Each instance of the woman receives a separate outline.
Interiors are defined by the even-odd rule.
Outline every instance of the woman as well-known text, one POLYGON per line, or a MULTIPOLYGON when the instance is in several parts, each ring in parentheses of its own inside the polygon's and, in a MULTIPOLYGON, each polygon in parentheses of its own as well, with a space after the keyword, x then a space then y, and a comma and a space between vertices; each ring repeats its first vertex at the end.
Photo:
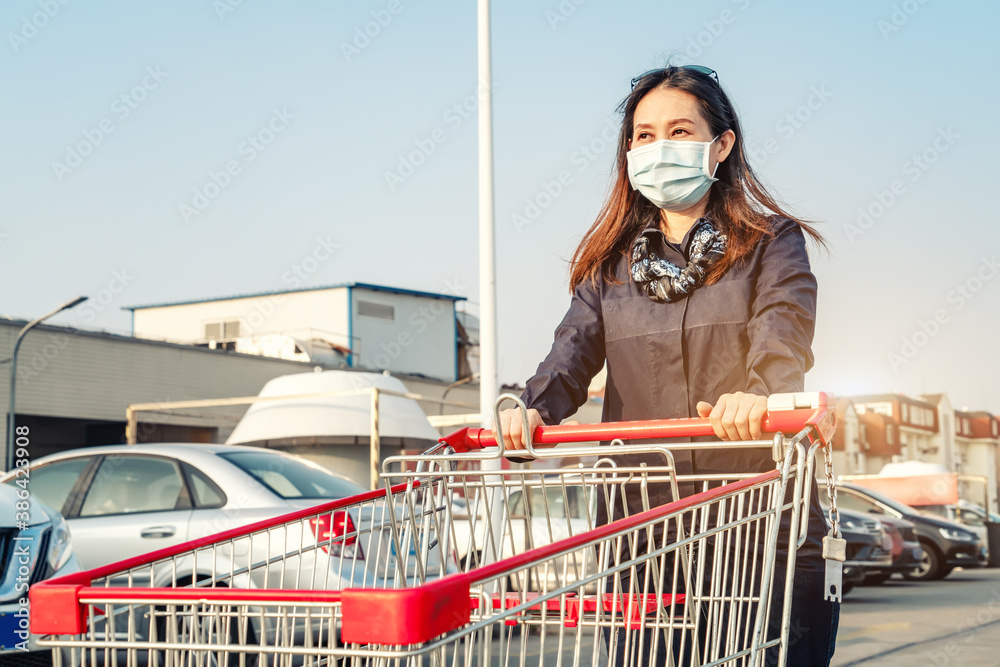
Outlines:
MULTIPOLYGON (((811 366, 817 288, 805 247, 805 235, 823 243, 816 231, 786 213, 762 185, 747 162, 739 120, 714 71, 700 66, 657 68, 634 79, 632 92, 620 105, 624 115, 618 143, 615 183, 600 213, 575 252, 572 265, 570 308, 555 332, 554 344, 523 392, 530 428, 562 422, 585 402, 590 379, 607 363, 603 422, 706 416, 720 439, 743 440, 759 438, 768 394, 803 391, 804 374, 811 366)), ((840 604, 824 601, 821 539, 827 528, 814 489, 806 544, 798 551, 788 665, 827 665, 832 658, 840 604)), ((774 467, 769 453, 701 450, 675 453, 679 473, 761 472, 774 467)), ((504 410, 500 417, 507 449, 524 449, 521 419, 516 410, 504 410)), ((649 491, 653 505, 671 501, 669 489, 664 485, 649 491)), ((622 515, 626 508, 605 509, 602 522, 622 515)), ((642 455, 621 458, 633 466, 644 460, 642 455)), ((779 565, 776 586, 783 586, 783 569, 779 565)), ((694 491, 681 486, 681 496, 694 491)))

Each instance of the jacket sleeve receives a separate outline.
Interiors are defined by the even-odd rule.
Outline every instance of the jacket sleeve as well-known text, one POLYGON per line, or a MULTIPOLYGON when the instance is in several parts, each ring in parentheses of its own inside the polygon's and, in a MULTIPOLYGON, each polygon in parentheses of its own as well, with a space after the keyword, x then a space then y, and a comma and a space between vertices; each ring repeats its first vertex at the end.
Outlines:
POLYGON ((590 381, 603 366, 605 359, 604 332, 601 304, 600 289, 593 286, 589 280, 584 280, 574 291, 569 309, 555 331, 552 348, 535 373, 526 383, 526 387, 521 397, 527 407, 537 409, 544 423, 549 425, 558 424, 573 413, 586 402, 590 381))
POLYGON ((749 349, 747 360, 748 379, 747 392, 765 396, 775 393, 803 391, 804 375, 813 365, 814 359, 811 347, 815 326, 817 282, 811 271, 802 228, 793 221, 784 219, 776 227, 774 237, 767 240, 764 248, 748 325, 749 349))

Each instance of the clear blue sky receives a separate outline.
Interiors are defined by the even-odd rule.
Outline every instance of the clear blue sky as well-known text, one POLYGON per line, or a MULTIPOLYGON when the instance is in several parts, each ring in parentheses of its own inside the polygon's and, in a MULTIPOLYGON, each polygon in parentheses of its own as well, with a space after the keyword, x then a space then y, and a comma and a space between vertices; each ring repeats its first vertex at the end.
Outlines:
MULTIPOLYGON (((120 306, 287 288, 289 273, 323 242, 337 247, 302 283, 316 285, 353 280, 463 294, 478 302, 476 140, 475 101, 476 83, 476 4, 473 0, 241 3, 206 0, 166 2, 7 1, 0 6, 0 189, 0 314, 29 319, 78 294, 105 295, 101 311, 67 313, 56 321, 122 332, 130 325, 120 306), (435 150, 400 182, 386 182, 411 152, 432 142, 435 150), (83 141, 84 156, 66 154, 83 141)), ((738 106, 760 173, 794 212, 820 223, 833 251, 813 256, 820 287, 816 367, 807 377, 808 387, 839 392, 947 392, 956 406, 1000 411, 1000 275, 989 261, 1000 252, 1000 229, 995 211, 1000 7, 996 3, 886 0, 819 3, 715 0, 699 3, 505 0, 493 6, 494 110, 501 381, 524 382, 548 350, 553 330, 568 305, 568 258, 595 215, 609 180, 612 147, 601 147, 601 133, 634 76, 674 55, 677 61, 712 66, 738 106), (573 179, 527 226, 513 221, 565 169, 573 179), (875 214, 858 227, 859 207, 875 214)))

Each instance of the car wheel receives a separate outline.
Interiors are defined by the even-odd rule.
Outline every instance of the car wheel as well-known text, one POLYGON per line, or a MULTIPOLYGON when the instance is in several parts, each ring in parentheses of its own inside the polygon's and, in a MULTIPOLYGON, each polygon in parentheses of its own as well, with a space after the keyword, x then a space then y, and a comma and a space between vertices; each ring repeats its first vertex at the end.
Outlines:
POLYGON ((841 592, 842 597, 846 595, 854 588, 855 584, 852 582, 848 582, 843 584, 842 583, 841 592))
POLYGON ((878 574, 866 575, 863 582, 863 585, 880 585, 886 582, 892 575, 888 573, 880 573, 878 574))
POLYGON ((903 575, 907 580, 922 581, 935 580, 941 578, 947 574, 947 572, 942 573, 942 559, 940 554, 936 547, 926 542, 921 542, 922 550, 922 557, 917 567, 903 575))

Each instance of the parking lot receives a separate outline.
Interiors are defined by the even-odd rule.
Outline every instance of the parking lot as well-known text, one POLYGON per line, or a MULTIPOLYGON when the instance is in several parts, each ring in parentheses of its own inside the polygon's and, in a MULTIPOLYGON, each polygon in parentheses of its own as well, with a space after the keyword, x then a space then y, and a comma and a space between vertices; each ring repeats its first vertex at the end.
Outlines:
MULTIPOLYGON (((832 664, 836 667, 862 665, 873 667, 971 665, 981 666, 1000 665, 1000 569, 957 570, 944 580, 929 582, 911 582, 896 578, 881 586, 864 586, 856 588, 846 597, 843 605, 836 655, 832 664)), ((540 649, 538 636, 527 638, 526 664, 537 664, 540 649)), ((36 658, 11 658, 10 667, 25 667, 43 664, 36 658)), ((495 663, 502 664, 501 654, 505 652, 501 642, 494 649, 495 663)), ((593 648, 593 637, 588 632, 585 653, 593 648)), ((563 658, 572 660, 572 648, 566 648, 563 658)), ((519 633, 512 638, 516 644, 522 640, 519 633)), ((558 649, 549 645, 547 653, 558 649)), ((585 658, 580 664, 590 664, 585 658)))
POLYGON ((846 597, 843 605, 836 653, 833 664, 838 667, 857 665, 884 667, 927 665, 942 667, 946 665, 1000 665, 1000 569, 958 570, 942 581, 916 582, 894 579, 881 586, 862 586, 856 588, 846 597))
MULTIPOLYGON (((973 665, 983 667, 1000 665, 1000 569, 958 570, 942 581, 912 582, 897 577, 880 586, 858 586, 843 601, 837 647, 832 667, 860 665, 867 667, 910 667, 914 665, 936 667, 973 665)), ((539 648, 537 635, 528 638, 527 665, 538 664, 539 648)), ((494 664, 504 664, 499 657, 502 649, 494 651, 494 664)), ((572 649, 566 649, 563 659, 572 662, 572 649)), ((585 641, 585 655, 592 646, 591 641, 585 641)), ((606 654, 602 653, 599 664, 606 664, 606 654)), ((555 648, 550 646, 547 651, 553 658, 555 648)), ((579 664, 590 664, 589 658, 579 664)))

